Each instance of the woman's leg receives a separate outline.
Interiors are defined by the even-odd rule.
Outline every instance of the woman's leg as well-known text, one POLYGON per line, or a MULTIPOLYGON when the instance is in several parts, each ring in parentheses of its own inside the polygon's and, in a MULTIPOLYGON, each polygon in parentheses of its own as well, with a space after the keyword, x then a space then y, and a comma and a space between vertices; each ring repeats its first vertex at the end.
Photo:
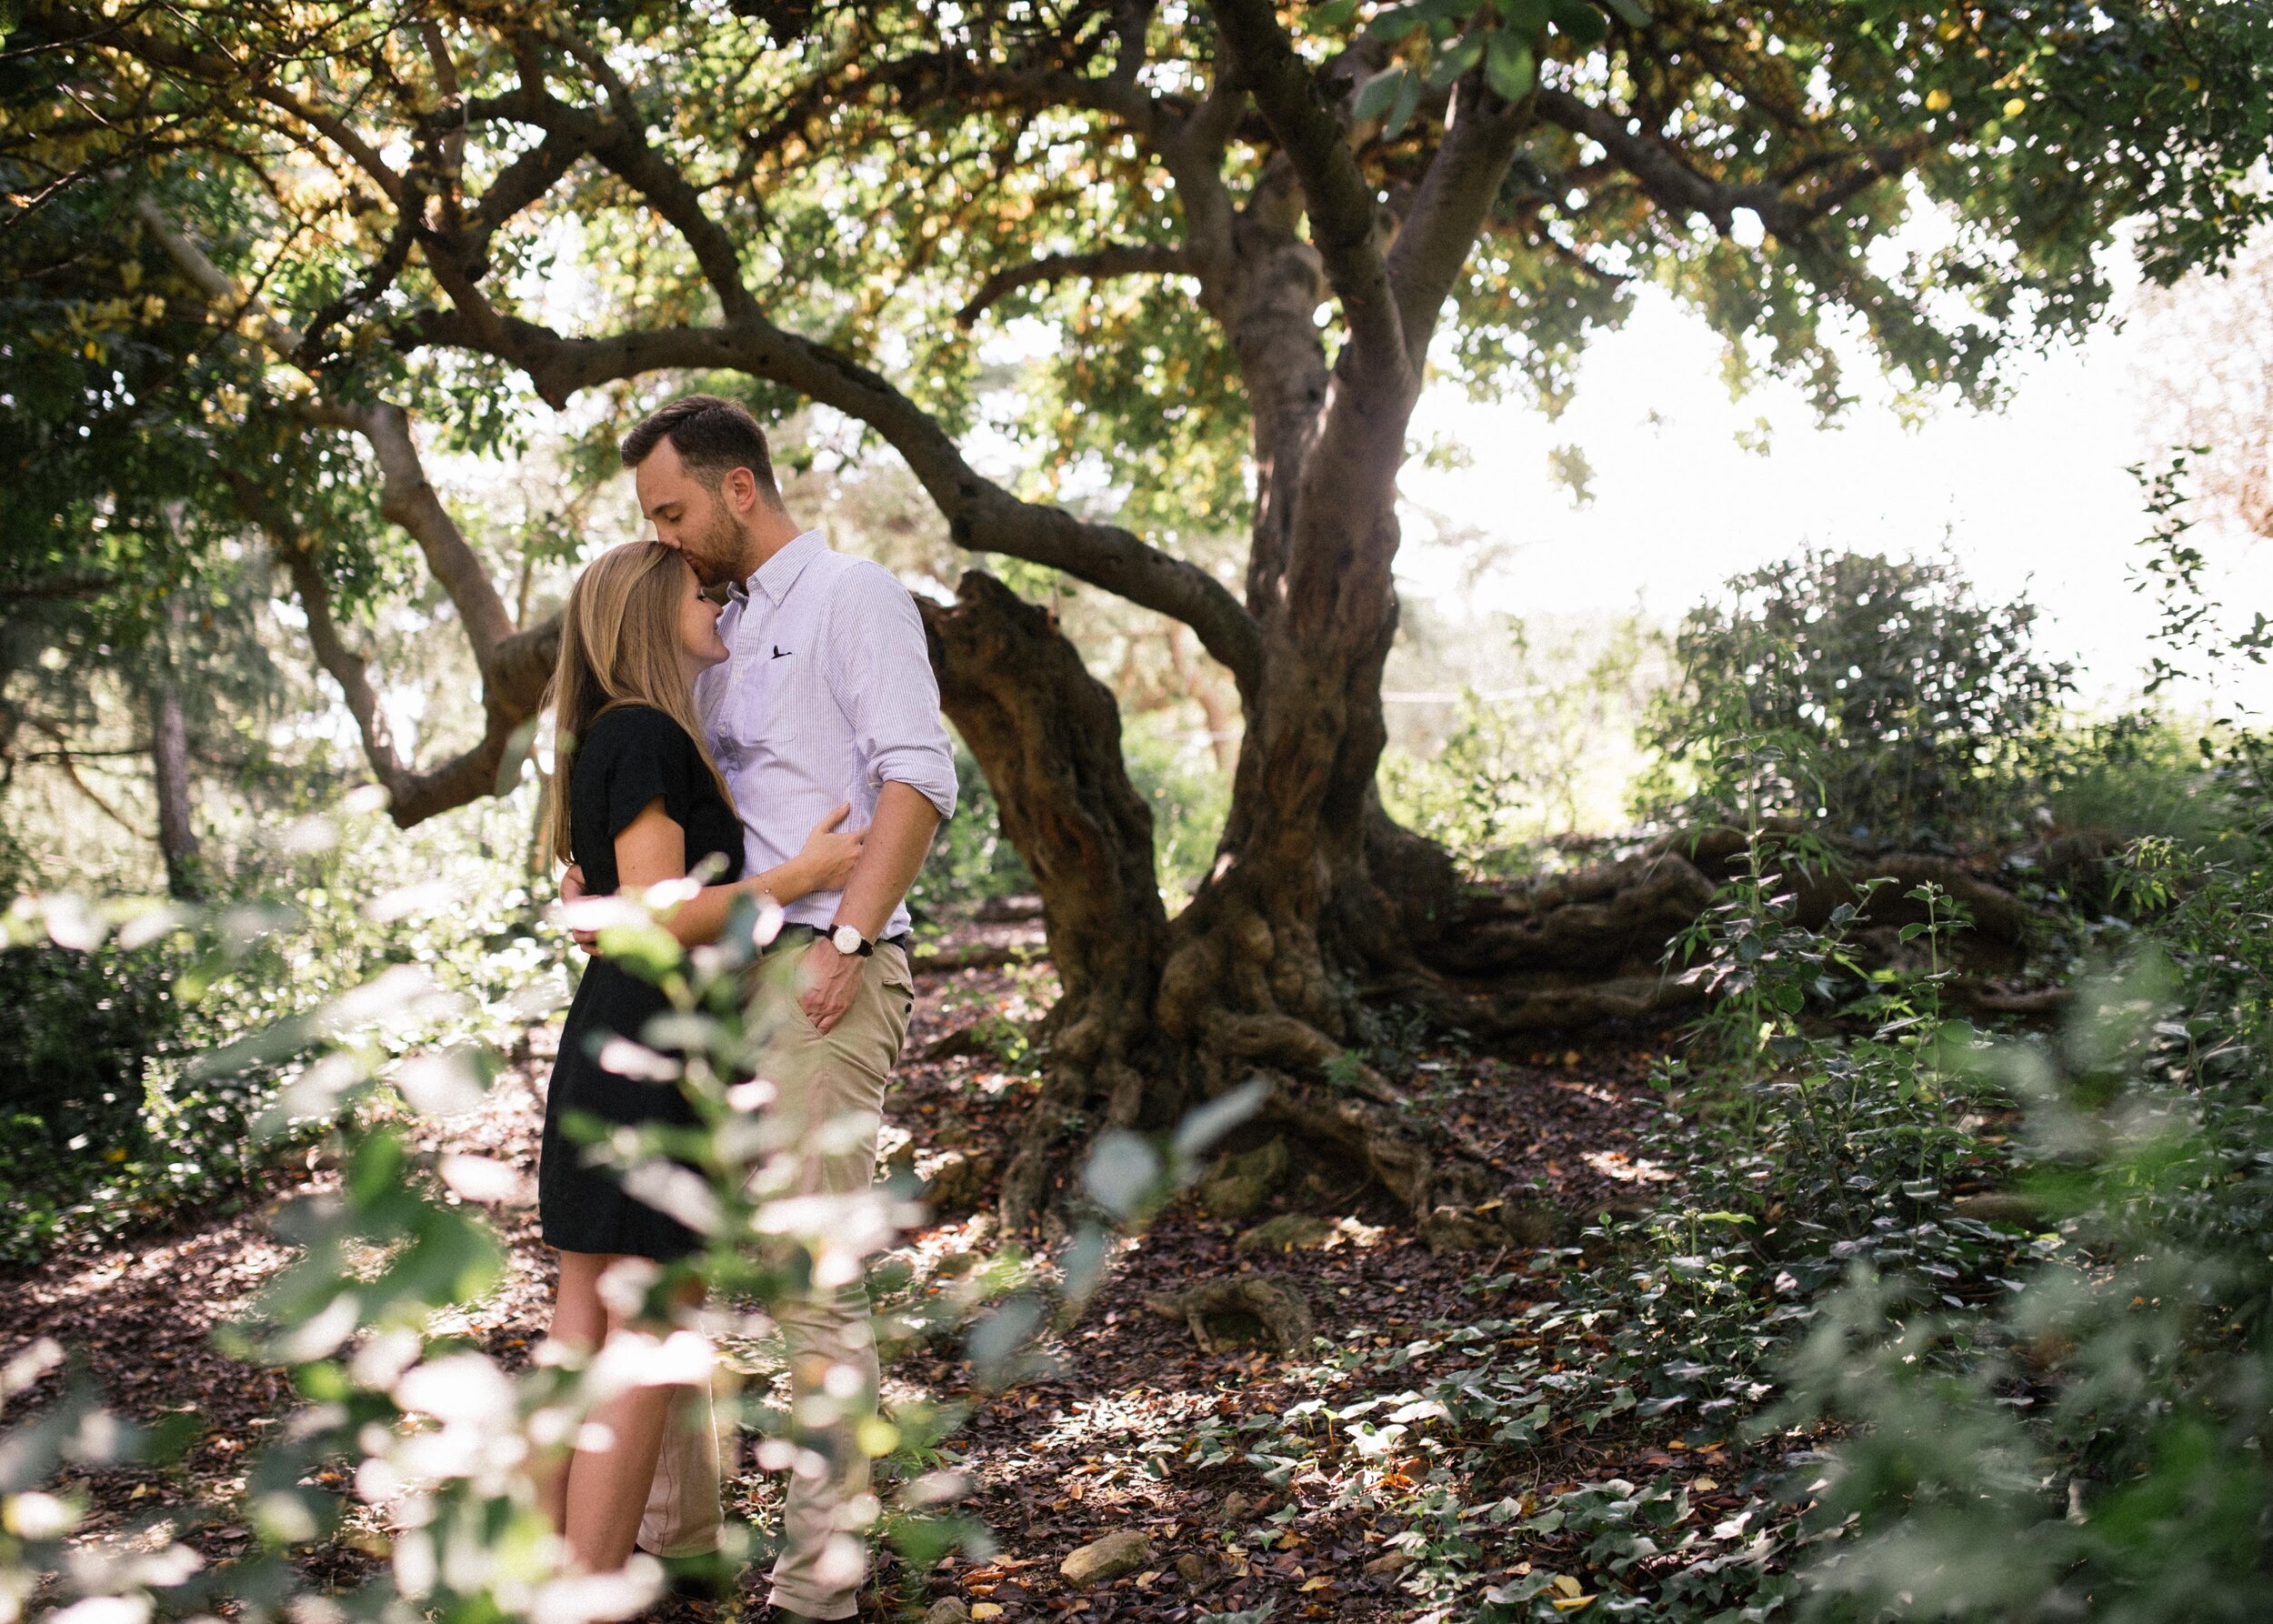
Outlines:
MULTIPOLYGON (((589 1573, 619 1569, 631 1556, 654 1480, 664 1429, 679 1390, 670 1387, 639 1387, 619 1394, 594 1410, 587 1422, 606 1429, 611 1438, 606 1449, 576 1449, 561 1477, 556 1523, 567 1539, 575 1565, 589 1573)), ((598 1278, 616 1259, 612 1255, 563 1253, 557 1326, 589 1348, 630 1328, 629 1322, 604 1308, 599 1296, 598 1278), (598 1335, 589 1328, 596 1317, 598 1335)), ((699 1302, 697 1289, 684 1300, 699 1302)))
MULTIPOLYGON (((599 1348, 607 1331, 606 1315, 596 1288, 600 1271, 612 1258, 600 1255, 559 1251, 556 1255, 558 1266, 553 1314, 547 1338, 588 1355, 599 1348)), ((540 1505, 556 1531, 566 1532, 569 1458, 566 1453, 548 1456, 534 1472, 540 1505)))

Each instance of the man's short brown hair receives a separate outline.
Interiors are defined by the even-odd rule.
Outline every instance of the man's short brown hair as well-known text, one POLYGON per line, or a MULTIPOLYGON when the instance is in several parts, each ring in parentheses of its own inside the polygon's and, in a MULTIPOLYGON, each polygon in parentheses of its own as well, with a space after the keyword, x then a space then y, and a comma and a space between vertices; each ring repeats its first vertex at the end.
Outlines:
POLYGON ((735 467, 751 470, 760 496, 777 507, 781 504, 765 432, 750 412, 739 404, 716 396, 699 394, 681 397, 655 411, 635 426, 622 442, 620 452, 623 466, 636 469, 667 438, 689 474, 715 492, 735 467))

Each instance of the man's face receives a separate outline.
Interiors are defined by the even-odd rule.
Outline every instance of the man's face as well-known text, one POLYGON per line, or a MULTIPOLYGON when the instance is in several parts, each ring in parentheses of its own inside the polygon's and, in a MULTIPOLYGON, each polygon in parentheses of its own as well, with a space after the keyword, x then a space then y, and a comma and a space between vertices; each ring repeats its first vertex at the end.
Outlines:
POLYGON ((751 479, 747 473, 736 469, 715 491, 686 469, 675 446, 666 438, 635 469, 635 484, 642 512, 654 524, 658 540, 681 550, 705 586, 718 586, 741 577, 747 550, 742 516, 736 513, 734 498, 751 479))

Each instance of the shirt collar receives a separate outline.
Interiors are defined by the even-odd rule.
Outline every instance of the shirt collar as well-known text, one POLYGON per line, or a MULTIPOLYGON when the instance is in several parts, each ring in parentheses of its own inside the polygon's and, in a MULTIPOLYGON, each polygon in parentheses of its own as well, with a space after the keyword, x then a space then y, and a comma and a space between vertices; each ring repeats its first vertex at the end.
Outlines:
POLYGON ((818 529, 809 529, 799 534, 767 560, 744 582, 736 582, 730 590, 736 596, 746 597, 756 589, 763 591, 776 609, 782 605, 796 580, 813 558, 827 549, 826 540, 818 529))

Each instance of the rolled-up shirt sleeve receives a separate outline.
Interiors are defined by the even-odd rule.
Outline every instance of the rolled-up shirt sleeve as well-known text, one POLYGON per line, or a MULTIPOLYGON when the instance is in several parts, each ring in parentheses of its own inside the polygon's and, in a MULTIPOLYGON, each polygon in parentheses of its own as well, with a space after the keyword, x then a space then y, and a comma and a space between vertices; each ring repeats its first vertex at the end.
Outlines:
POLYGON ((936 808, 943 820, 952 817, 959 798, 953 749, 941 716, 938 691, 921 617, 911 595, 887 570, 865 561, 846 574, 831 603, 826 668, 833 696, 847 718, 872 787, 896 781, 918 791, 936 808))

